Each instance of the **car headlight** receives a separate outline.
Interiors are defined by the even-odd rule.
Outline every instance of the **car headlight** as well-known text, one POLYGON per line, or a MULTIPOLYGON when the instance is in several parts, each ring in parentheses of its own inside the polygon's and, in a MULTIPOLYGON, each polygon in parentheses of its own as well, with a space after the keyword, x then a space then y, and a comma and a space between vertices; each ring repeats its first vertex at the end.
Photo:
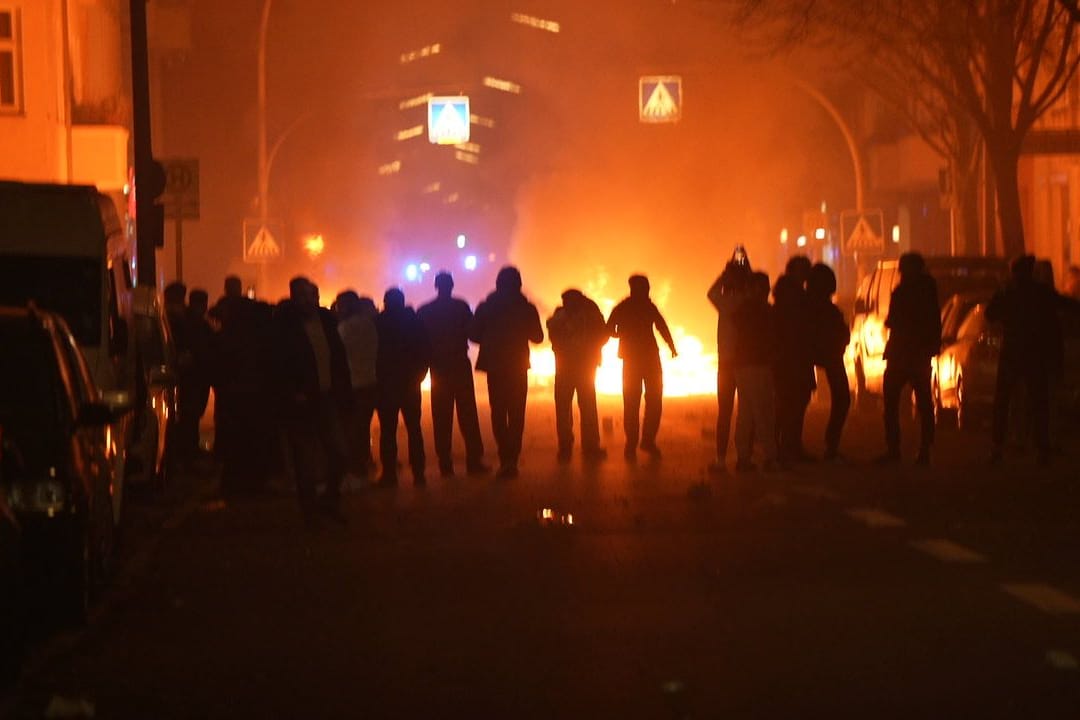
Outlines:
POLYGON ((52 517, 63 511, 67 504, 68 496, 67 490, 61 482, 53 479, 40 481, 22 482, 11 485, 7 490, 8 503, 13 511, 27 513, 42 513, 52 517))

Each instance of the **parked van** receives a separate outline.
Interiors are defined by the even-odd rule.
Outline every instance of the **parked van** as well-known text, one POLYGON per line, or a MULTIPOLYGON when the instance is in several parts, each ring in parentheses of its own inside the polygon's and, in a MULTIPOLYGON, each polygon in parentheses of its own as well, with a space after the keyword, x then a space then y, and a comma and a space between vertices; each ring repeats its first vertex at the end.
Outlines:
MULTIPOLYGON (((123 229, 114 201, 91 187, 0 181, 0 305, 26 306, 30 302, 63 316, 83 353, 104 401, 114 408, 132 407, 138 397, 138 361, 135 342, 130 341, 133 307, 132 242, 123 229)), ((135 422, 142 408, 124 414, 114 428, 117 485, 113 497, 115 519, 118 523, 122 516, 123 480, 128 474, 129 451, 135 435, 135 422)))
MULTIPOLYGON (((900 281, 898 259, 879 260, 872 274, 863 279, 856 293, 851 331, 851 341, 845 356, 848 374, 857 398, 881 394, 885 364, 883 355, 888 336, 885 320, 888 316, 892 292, 900 281)), ((1009 267, 1006 259, 994 257, 944 257, 926 257, 926 268, 937 283, 939 303, 944 303, 952 295, 977 292, 991 293, 1006 283, 1009 277, 1009 267)))

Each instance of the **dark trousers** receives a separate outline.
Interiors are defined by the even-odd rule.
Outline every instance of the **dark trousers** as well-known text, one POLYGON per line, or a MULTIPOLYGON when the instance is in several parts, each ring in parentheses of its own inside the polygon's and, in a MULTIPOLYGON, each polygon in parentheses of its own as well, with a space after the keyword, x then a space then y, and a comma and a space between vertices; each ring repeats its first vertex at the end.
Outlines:
POLYGON ((189 460, 195 457, 199 449, 199 424, 208 404, 210 389, 210 383, 203 381, 183 381, 178 388, 177 406, 178 412, 176 431, 180 459, 189 460))
POLYGON ((287 440, 291 451, 293 468, 300 507, 306 513, 312 513, 316 507, 316 489, 319 467, 324 470, 323 478, 326 485, 324 500, 330 507, 335 507, 340 499, 340 487, 346 466, 346 451, 339 407, 329 394, 321 394, 293 410, 285 424, 287 440))
POLYGON ((1036 363, 1026 362, 1002 356, 999 362, 994 401, 992 438, 994 447, 1000 449, 1004 444, 1008 426, 1009 413, 1011 401, 1018 384, 1022 382, 1026 390, 1036 446, 1040 453, 1046 453, 1049 449, 1049 391, 1050 373, 1047 368, 1036 363))
POLYGON ((528 384, 527 371, 488 372, 488 388, 492 427, 498 450, 500 465, 504 468, 516 468, 520 457, 524 429, 528 384))
POLYGON ((628 447, 637 447, 639 437, 639 414, 641 403, 643 385, 645 405, 640 437, 643 445, 654 444, 659 428, 662 411, 663 388, 662 371, 659 355, 647 358, 624 358, 623 370, 624 428, 628 447))
POLYGON ((851 399, 848 379, 842 357, 822 365, 829 386, 830 394, 830 411, 825 433, 825 452, 826 458, 835 457, 838 451, 843 428, 850 408, 851 399))
POLYGON ((361 476, 367 475, 374 464, 371 449, 371 423, 376 410, 377 402, 377 387, 373 384, 365 387, 352 389, 353 404, 348 416, 348 428, 347 432, 350 464, 354 473, 361 476))
POLYGON ((801 378, 794 377, 787 370, 776 373, 776 436, 779 456, 781 459, 796 460, 806 454, 802 440, 805 416, 811 396, 812 388, 801 378))
POLYGON ((716 426, 716 442, 717 460, 722 464, 726 456, 731 432, 731 423, 733 415, 736 390, 735 370, 733 362, 720 362, 718 366, 717 383, 717 392, 718 410, 716 426))
POLYGON ((467 467, 481 464, 484 450, 479 425, 472 368, 468 357, 463 357, 459 361, 440 367, 431 367, 431 408, 436 452, 441 469, 448 470, 453 468, 452 450, 453 416, 456 407, 459 428, 465 444, 467 467))
POLYGON ((426 460, 421 424, 421 412, 422 398, 420 385, 416 383, 390 384, 378 387, 378 413, 380 425, 380 456, 383 476, 388 479, 397 478, 397 431, 399 413, 403 420, 408 436, 408 449, 410 465, 415 478, 424 476, 426 460))
POLYGON ((903 388, 909 383, 914 393, 920 422, 920 451, 928 451, 933 443, 935 426, 934 413, 931 395, 931 367, 928 357, 914 361, 900 362, 888 360, 883 380, 884 420, 887 449, 890 454, 897 455, 900 451, 900 424, 899 419, 900 399, 903 388))
POLYGON ((278 458, 274 453, 281 449, 277 442, 277 430, 273 422, 273 409, 264 392, 215 387, 215 427, 214 452, 222 465, 221 484, 223 492, 254 491, 264 486, 272 464, 278 458))
POLYGON ((583 449, 590 452, 600 447, 599 426, 595 382, 596 366, 588 362, 583 366, 573 363, 559 363, 557 358, 554 385, 554 396, 557 434, 560 452, 569 453, 574 444, 573 425, 573 399, 576 392, 581 424, 581 440, 583 449))

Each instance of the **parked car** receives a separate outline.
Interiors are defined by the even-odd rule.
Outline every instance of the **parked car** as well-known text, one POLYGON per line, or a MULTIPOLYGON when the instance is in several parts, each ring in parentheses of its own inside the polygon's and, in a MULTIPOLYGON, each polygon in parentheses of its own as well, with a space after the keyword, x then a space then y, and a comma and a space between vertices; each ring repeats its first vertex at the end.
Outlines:
POLYGON ((117 414, 127 411, 104 403, 74 337, 60 316, 33 308, 0 307, 0 418, 4 441, 3 492, 21 528, 24 569, 31 585, 45 590, 47 606, 57 608, 67 620, 83 621, 96 592, 106 576, 113 553, 114 523, 112 497, 118 485, 113 462, 119 443, 113 429, 117 414))
MULTIPOLYGON (((0 689, 9 686, 17 679, 23 655, 26 610, 21 558, 21 532, 14 513, 6 501, 5 493, 0 492, 0 587, 5 588, 0 594, 0 689)), ((2 429, 0 429, 0 488, 3 482, 4 446, 2 429)))
MULTIPOLYGON (((880 260, 874 271, 860 283, 855 300, 852 323, 851 340, 845 359, 856 397, 881 394, 885 362, 883 355, 888 338, 888 330, 885 326, 893 290, 899 282, 898 260, 880 260)), ((1010 278, 1007 260, 991 257, 927 257, 926 261, 927 269, 937 283, 939 302, 944 305, 950 297, 956 294, 984 293, 990 295, 1010 278)))
POLYGON ((943 337, 943 349, 934 359, 932 365, 932 394, 939 421, 948 417, 954 418, 958 427, 963 427, 976 415, 988 415, 992 408, 1002 336, 1000 328, 988 323, 985 317, 985 309, 990 297, 984 297, 970 304, 960 299, 955 302, 953 316, 963 318, 954 324, 951 336, 943 337))
POLYGON ((139 409, 134 419, 135 427, 128 478, 134 483, 144 485, 152 484, 165 485, 172 464, 169 449, 174 434, 177 415, 177 358, 171 330, 165 316, 161 300, 155 288, 137 287, 134 291, 134 335, 139 363, 134 407, 139 409))
MULTIPOLYGON (((943 310, 943 334, 942 351, 934 358, 932 366, 932 391, 939 419, 954 419, 959 427, 969 424, 974 417, 988 415, 992 411, 1003 332, 1000 326, 990 323, 985 318, 985 309, 992 296, 987 293, 965 293, 952 296, 943 310)), ((1062 412, 1076 412, 1080 405, 1080 320, 1074 312, 1063 311, 1061 316, 1064 351, 1062 383, 1051 385, 1053 400, 1062 412)))

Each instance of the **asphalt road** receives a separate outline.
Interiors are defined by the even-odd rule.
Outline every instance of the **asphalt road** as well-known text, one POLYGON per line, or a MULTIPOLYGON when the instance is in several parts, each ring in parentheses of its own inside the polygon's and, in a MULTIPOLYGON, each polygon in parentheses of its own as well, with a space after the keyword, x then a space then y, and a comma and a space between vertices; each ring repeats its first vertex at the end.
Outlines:
MULTIPOLYGON (((349 525, 307 532, 287 489, 266 497, 225 501, 196 492, 172 510, 125 561, 117 584, 87 630, 38 644, 22 684, 0 704, 13 717, 41 717, 49 705, 102 718, 741 717, 1079 717, 1080 702, 1080 454, 1072 448, 1047 471, 1016 453, 1001 467, 989 467, 986 432, 942 432, 932 468, 879 468, 868 461, 881 451, 880 417, 871 408, 852 417, 845 440, 846 465, 807 465, 779 475, 708 475, 713 422, 712 400, 667 401, 661 438, 662 460, 623 461, 618 405, 603 407, 613 426, 604 438, 612 457, 596 467, 556 464, 551 402, 533 397, 520 479, 430 477, 427 488, 412 488, 407 470, 393 491, 356 485, 344 501, 349 525)), ((814 409, 807 430, 808 446, 820 451, 821 411, 814 409)))

